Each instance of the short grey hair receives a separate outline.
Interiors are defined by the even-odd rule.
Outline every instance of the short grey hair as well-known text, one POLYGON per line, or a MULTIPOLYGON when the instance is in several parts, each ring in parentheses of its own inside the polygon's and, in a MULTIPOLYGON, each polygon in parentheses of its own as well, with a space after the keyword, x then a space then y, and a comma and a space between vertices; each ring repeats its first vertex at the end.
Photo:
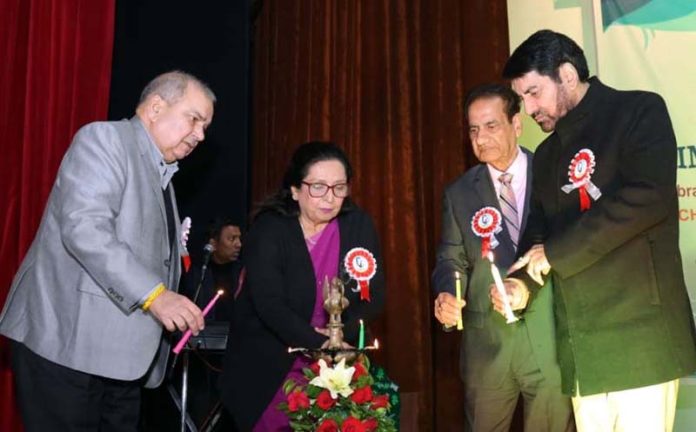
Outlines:
POLYGON ((214 93, 207 84, 190 74, 179 70, 169 71, 156 77, 146 85, 141 94, 138 105, 142 104, 152 95, 158 95, 165 101, 170 104, 176 103, 183 95, 189 83, 192 83, 198 86, 212 103, 216 103, 216 97, 214 93))

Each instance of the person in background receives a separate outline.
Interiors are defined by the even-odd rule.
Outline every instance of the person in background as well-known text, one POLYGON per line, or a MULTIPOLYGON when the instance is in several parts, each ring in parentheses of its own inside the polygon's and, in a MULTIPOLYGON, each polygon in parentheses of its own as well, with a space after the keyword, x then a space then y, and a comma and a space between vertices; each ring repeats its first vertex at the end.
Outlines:
MULTIPOLYGON (((535 152, 529 219, 520 247, 521 257, 506 283, 517 308, 529 307, 547 287, 539 288, 546 278, 553 281, 558 358, 561 369, 563 391, 571 396, 579 431, 672 431, 679 378, 696 370, 696 332, 683 274, 679 243, 678 201, 676 191, 676 141, 665 103, 659 95, 643 91, 618 91, 590 76, 583 50, 569 37, 547 29, 534 33, 513 52, 504 69, 504 77, 511 80, 514 91, 523 98, 526 112, 549 134, 535 152)), ((500 310, 500 297, 492 290, 496 308, 500 310)))
POLYGON ((225 292, 214 307, 205 317, 206 321, 231 321, 234 298, 239 292, 243 278, 243 267, 240 257, 242 245, 242 238, 240 226, 236 221, 228 218, 217 218, 209 225, 207 233, 209 251, 204 252, 203 262, 196 266, 192 267, 182 280, 186 295, 191 299, 195 299, 195 304, 202 309, 216 294, 219 289, 225 292), (206 270, 203 278, 200 277, 204 264, 206 270))
MULTIPOLYGON (((187 411, 198 428, 213 427, 217 430, 233 431, 229 416, 222 412, 221 417, 216 418, 220 405, 219 378, 225 344, 224 339, 233 318, 235 298, 243 283, 243 267, 240 257, 242 245, 242 236, 239 224, 234 219, 218 217, 209 224, 206 231, 207 240, 202 259, 191 267, 183 276, 181 282, 181 291, 199 307, 203 309, 220 290, 225 291, 205 317, 206 329, 191 345, 193 352, 189 359, 187 382, 188 390, 187 411)), ((150 419, 154 424, 145 425, 152 428, 165 428, 174 426, 165 423, 161 424, 154 423, 160 419, 150 419)), ((147 395, 152 399, 151 406, 168 397, 158 395, 147 395)), ((181 387, 180 370, 176 370, 173 381, 176 387, 181 387)), ((150 410, 157 408, 148 406, 150 410)))
POLYGON ((531 183, 532 154, 516 143, 523 130, 520 116, 520 98, 507 86, 499 84, 482 84, 469 91, 464 104, 473 151, 482 164, 471 168, 446 189, 443 201, 442 237, 433 274, 433 286, 437 294, 434 313, 439 322, 448 327, 454 326, 459 318, 464 317, 460 357, 460 369, 465 391, 466 431, 509 431, 520 394, 524 403, 524 429, 530 432, 574 430, 570 400, 560 390, 560 374, 555 354, 554 328, 550 289, 545 289, 530 309, 527 319, 507 324, 505 318, 492 311, 488 287, 493 281, 490 262, 482 254, 482 239, 474 232, 472 219, 485 207, 497 209, 501 216, 500 223, 501 232, 494 235, 499 243, 493 250, 496 263, 504 269, 513 263, 520 234, 524 229, 528 213, 529 191, 531 183), (463 291, 463 301, 455 298, 455 271, 460 274, 463 291))
POLYGON ((0 333, 11 339, 12 363, 17 390, 17 398, 26 432, 56 430, 133 431, 137 428, 140 405, 140 385, 158 386, 163 378, 169 346, 162 336, 162 329, 198 332, 205 326, 201 310, 188 299, 172 290, 178 287, 181 264, 180 225, 171 179, 178 169, 177 162, 189 155, 204 138, 206 129, 212 120, 215 95, 206 85, 192 75, 175 71, 158 76, 144 88, 134 118, 117 122, 97 122, 86 125, 78 131, 61 164, 36 236, 16 275, 0 319, 0 333))
POLYGON ((302 368, 309 365, 308 359, 288 354, 288 347, 321 348, 327 341, 327 315, 323 307, 322 285, 324 280, 338 276, 347 281, 343 267, 343 259, 352 248, 361 247, 368 250, 376 261, 376 273, 369 283, 371 301, 361 300, 354 280, 346 285, 345 294, 351 304, 343 313, 345 342, 357 345, 359 319, 370 321, 381 311, 385 300, 384 274, 378 238, 371 218, 350 201, 350 186, 353 170, 344 152, 334 144, 325 142, 309 142, 298 147, 292 157, 280 189, 260 206, 245 241, 246 281, 236 304, 221 381, 223 403, 231 413, 239 431, 275 431, 288 429, 288 419, 276 406, 286 398, 281 386, 287 378, 303 380, 302 368))

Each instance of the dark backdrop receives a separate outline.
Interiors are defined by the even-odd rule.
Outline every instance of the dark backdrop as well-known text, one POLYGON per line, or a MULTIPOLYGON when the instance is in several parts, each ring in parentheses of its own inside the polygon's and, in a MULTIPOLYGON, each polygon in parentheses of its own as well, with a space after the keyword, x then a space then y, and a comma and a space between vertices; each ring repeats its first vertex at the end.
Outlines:
POLYGON ((131 0, 116 2, 115 34, 109 118, 113 120, 132 116, 141 90, 149 80, 158 74, 173 69, 179 69, 193 74, 209 84, 218 97, 213 122, 207 132, 205 141, 188 157, 179 163, 180 170, 174 178, 179 210, 182 217, 189 216, 193 222, 188 250, 195 259, 202 248, 207 225, 216 216, 231 216, 244 226, 248 209, 249 99, 249 13, 251 0, 194 3, 188 0, 131 0))
MULTIPOLYGON (((116 11, 109 119, 114 120, 132 116, 142 88, 155 76, 168 70, 177 69, 191 73, 210 85, 217 97, 213 121, 206 133, 206 138, 191 155, 179 163, 180 170, 173 178, 181 217, 190 216, 193 222, 188 247, 195 262, 205 242, 205 232, 210 221, 216 217, 232 217, 245 227, 248 206, 249 98, 250 0, 193 3, 189 0, 122 0, 116 2, 116 11)), ((174 430, 178 428, 179 416, 165 388, 143 393, 142 430, 174 430)), ((201 400, 196 404, 198 408, 189 406, 198 424, 210 408, 207 403, 206 368, 199 362, 194 362, 192 371, 196 382, 189 381, 201 400)), ((217 363, 217 359, 209 358, 210 362, 217 363)))

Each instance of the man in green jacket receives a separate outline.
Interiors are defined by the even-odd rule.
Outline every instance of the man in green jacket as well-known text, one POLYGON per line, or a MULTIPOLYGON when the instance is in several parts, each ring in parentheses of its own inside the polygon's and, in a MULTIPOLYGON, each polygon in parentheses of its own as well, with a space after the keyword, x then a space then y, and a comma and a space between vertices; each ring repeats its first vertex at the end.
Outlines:
MULTIPOLYGON (((679 378, 696 370, 696 335, 679 252, 678 200, 676 193, 676 141, 664 101, 656 94, 640 91, 617 91, 590 77, 582 49, 567 36, 544 29, 532 35, 513 52, 503 72, 523 99, 526 111, 549 135, 535 151, 529 221, 519 249, 523 253, 506 283, 516 310, 534 302, 543 281, 549 277, 553 282, 558 358, 561 367, 563 391, 572 395, 576 421, 580 431, 638 430, 643 431, 672 430, 679 378)), ((495 308, 501 310, 501 298, 492 290, 495 308)))

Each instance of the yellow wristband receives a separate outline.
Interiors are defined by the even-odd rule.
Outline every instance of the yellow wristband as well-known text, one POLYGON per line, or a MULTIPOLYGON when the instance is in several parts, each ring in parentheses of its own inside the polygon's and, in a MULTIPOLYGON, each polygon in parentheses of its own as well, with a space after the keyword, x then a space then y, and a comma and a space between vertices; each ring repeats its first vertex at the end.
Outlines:
POLYGON ((153 291, 148 297, 145 301, 142 306, 142 310, 144 311, 148 311, 153 301, 162 294, 165 290, 166 289, 163 283, 160 283, 153 291))

